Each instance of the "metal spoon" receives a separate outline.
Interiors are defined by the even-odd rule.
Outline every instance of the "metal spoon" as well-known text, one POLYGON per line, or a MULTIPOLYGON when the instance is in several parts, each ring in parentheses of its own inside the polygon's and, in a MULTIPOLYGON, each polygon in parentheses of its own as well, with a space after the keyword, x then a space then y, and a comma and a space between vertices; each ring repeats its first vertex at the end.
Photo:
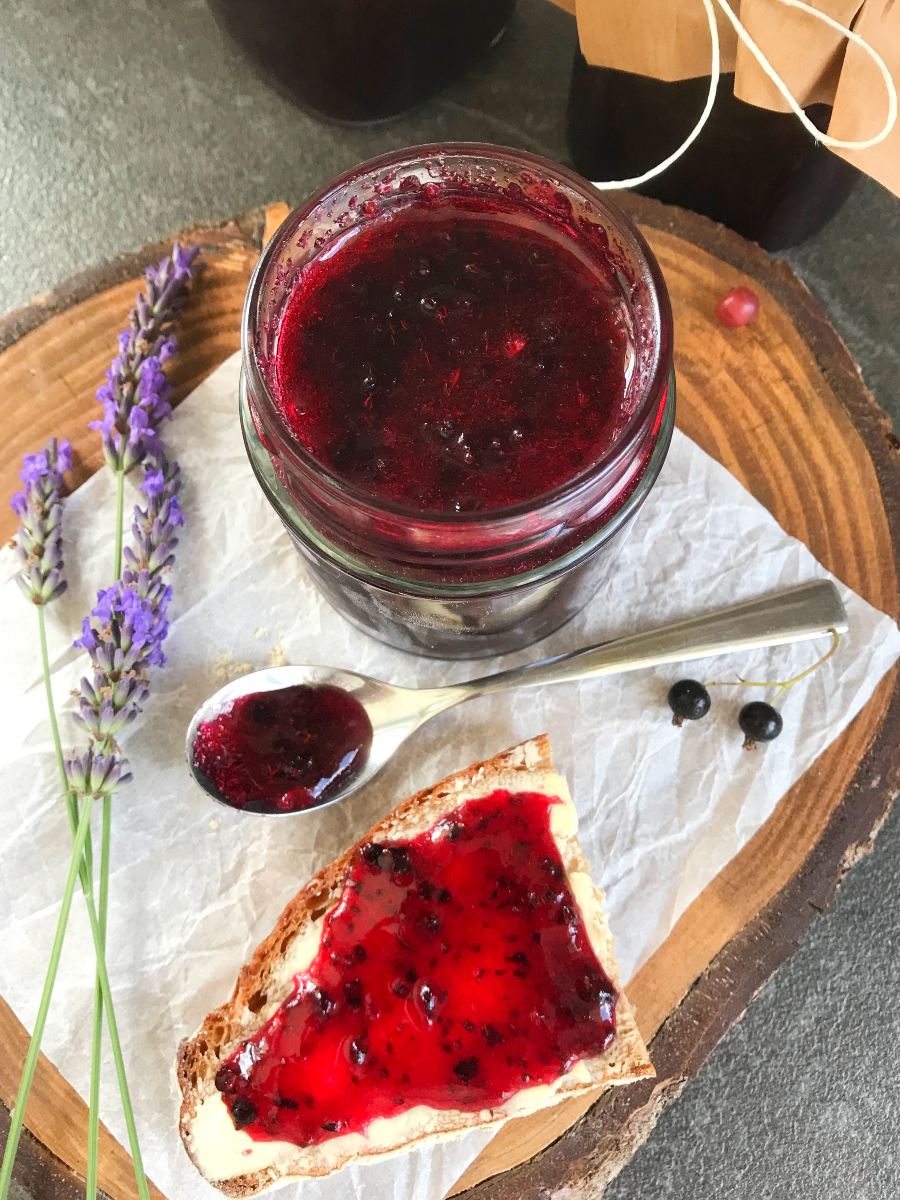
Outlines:
POLYGON ((349 691, 365 708, 374 730, 371 751, 363 769, 338 793, 305 814, 338 802, 368 783, 415 730, 438 714, 471 698, 521 687, 541 686, 624 672, 731 652, 804 641, 847 631, 846 611, 832 582, 820 580, 774 595, 458 684, 437 688, 403 688, 344 669, 317 666, 282 666, 250 673, 221 688, 196 711, 187 731, 187 758, 195 778, 208 793, 224 803, 201 774, 194 769, 194 739, 199 725, 219 714, 228 703, 243 695, 297 685, 332 685, 349 691))

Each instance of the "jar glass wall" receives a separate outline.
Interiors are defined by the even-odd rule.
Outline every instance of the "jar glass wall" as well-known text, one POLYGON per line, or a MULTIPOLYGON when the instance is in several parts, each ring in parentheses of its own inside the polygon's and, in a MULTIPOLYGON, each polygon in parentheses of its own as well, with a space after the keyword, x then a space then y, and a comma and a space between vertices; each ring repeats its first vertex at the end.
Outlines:
POLYGON ((635 227, 577 176, 549 161, 502 147, 460 144, 412 148, 364 164, 329 186, 289 217, 264 253, 248 291, 243 327, 242 421, 251 462, 261 484, 306 561, 317 586, 343 614, 376 637, 407 650, 445 657, 476 657, 515 649, 546 635, 578 611, 614 567, 614 548, 634 520, 663 463, 674 423, 671 311, 658 265, 635 227), (564 234, 587 259, 594 256, 614 283, 631 339, 620 426, 601 454, 548 491, 487 511, 431 512, 386 499, 313 457, 286 422, 275 397, 272 370, 285 303, 311 263, 337 255, 359 231, 405 204, 451 199, 467 207, 486 195, 496 209, 511 205, 564 234))

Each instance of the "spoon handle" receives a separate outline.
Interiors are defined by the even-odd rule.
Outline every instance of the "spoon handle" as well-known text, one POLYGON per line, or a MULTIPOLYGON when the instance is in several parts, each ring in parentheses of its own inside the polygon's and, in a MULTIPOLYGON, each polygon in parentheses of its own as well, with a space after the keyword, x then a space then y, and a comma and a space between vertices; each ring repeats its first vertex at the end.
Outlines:
POLYGON ((550 684, 624 672, 730 652, 804 641, 848 630, 846 611, 835 586, 828 580, 818 580, 773 596, 746 602, 721 610, 477 679, 459 686, 466 694, 463 698, 526 686, 550 684))

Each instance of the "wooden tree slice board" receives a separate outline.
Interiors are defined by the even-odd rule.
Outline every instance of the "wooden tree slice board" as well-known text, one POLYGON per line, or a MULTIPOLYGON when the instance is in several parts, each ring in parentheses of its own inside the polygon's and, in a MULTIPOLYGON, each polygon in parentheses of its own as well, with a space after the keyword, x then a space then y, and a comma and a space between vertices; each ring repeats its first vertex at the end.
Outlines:
MULTIPOLYGON (((706 219, 628 195, 621 201, 639 223, 664 267, 677 320, 678 424, 745 484, 792 535, 805 541, 823 564, 877 607, 896 616, 900 535, 900 445, 824 313, 788 267, 706 219), (746 330, 724 331, 714 319, 715 303, 723 292, 745 282, 761 295, 761 317, 746 330)), ((868 847, 890 807, 900 774, 900 695, 895 671, 881 683, 866 708, 785 797, 771 818, 686 911, 669 937, 627 986, 658 1072, 656 1080, 569 1102, 505 1125, 452 1190, 485 1200, 519 1200, 571 1188, 574 1196, 595 1197, 646 1137, 662 1108, 681 1088, 830 899, 843 874, 868 847)), ((95 411, 94 397, 143 267, 166 252, 162 244, 85 275, 0 322, 0 496, 14 491, 21 454, 40 448, 52 433, 72 438, 79 481, 100 466, 99 439, 85 428, 95 411)), ((179 399, 236 348, 245 285, 261 248, 287 210, 276 204, 217 227, 194 230, 184 238, 201 243, 206 264, 183 323, 174 380, 179 399)), ((18 1175, 35 1196, 76 1197, 84 1165, 87 1107, 51 1064, 42 1059, 26 1122, 33 1135, 23 1139, 18 1175)), ((12 1103, 27 1042, 25 1031, 0 998, 0 1101, 12 1103)), ((113 1200, 135 1195, 128 1154, 103 1129, 100 1184, 113 1200)), ((12 533, 13 517, 0 509, 0 535, 12 533)), ((172 1154, 181 1153, 173 1123, 172 1154)), ((0 1105, 0 1133, 7 1118, 0 1105)))

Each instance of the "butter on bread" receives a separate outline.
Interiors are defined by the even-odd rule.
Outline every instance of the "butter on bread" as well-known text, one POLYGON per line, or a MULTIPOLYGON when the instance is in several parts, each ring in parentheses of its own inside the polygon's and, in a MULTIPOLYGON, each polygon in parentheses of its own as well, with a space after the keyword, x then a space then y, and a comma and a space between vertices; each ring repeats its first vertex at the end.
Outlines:
POLYGON ((186 1151, 205 1178, 230 1197, 247 1197, 292 1179, 326 1176, 348 1163, 396 1153, 431 1140, 450 1138, 552 1105, 574 1094, 630 1082, 654 1073, 628 1001, 623 995, 601 890, 592 883, 577 837, 577 816, 564 779, 554 771, 548 738, 543 735, 470 767, 405 800, 340 858, 324 868, 288 904, 272 931, 240 973, 230 1000, 208 1015, 196 1034, 181 1044, 176 1068, 182 1095, 179 1126, 186 1151), (287 1142, 254 1140, 246 1131, 236 1129, 214 1082, 218 1065, 262 1026, 291 994, 295 976, 309 966, 318 948, 325 916, 340 899, 346 872, 361 844, 411 838, 429 828, 464 801, 485 797, 498 789, 558 796, 563 802, 552 809, 551 828, 595 954, 618 991, 616 1037, 604 1054, 582 1061, 548 1085, 525 1087, 499 1107, 472 1112, 417 1106, 397 1115, 372 1121, 365 1133, 346 1133, 304 1148, 287 1142))

